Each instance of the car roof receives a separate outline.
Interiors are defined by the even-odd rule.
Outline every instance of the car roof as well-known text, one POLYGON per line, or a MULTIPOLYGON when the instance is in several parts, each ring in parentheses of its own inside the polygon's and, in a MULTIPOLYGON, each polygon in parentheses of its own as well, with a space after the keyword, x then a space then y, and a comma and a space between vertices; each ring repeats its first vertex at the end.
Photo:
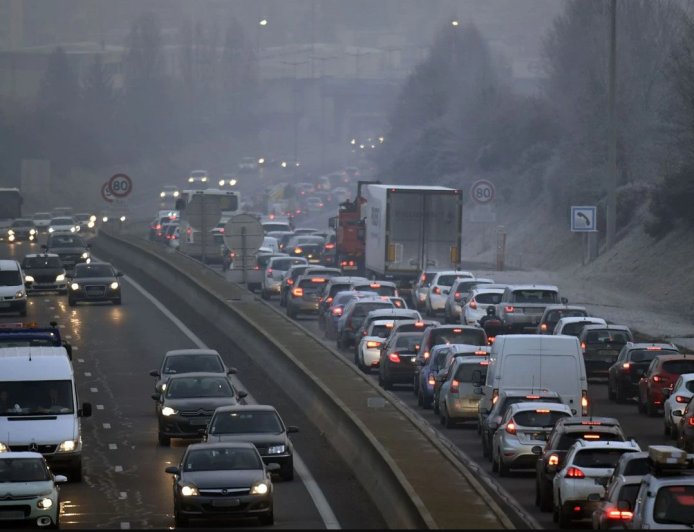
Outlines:
POLYGON ((483 285, 473 288, 472 293, 473 296, 480 294, 487 293, 503 293, 507 285, 499 285, 493 284, 495 285, 483 285))
POLYGON ((544 311, 560 309, 569 310, 580 310, 587 311, 586 307, 581 305, 557 304, 547 304, 544 311))
POLYGON ((225 374, 223 374, 216 372, 188 372, 182 373, 172 374, 168 379, 174 379, 186 377, 210 377, 221 378, 219 377, 227 378, 225 374))
POLYGON ((250 448, 257 449, 253 443, 244 441, 225 441, 223 442, 205 442, 193 443, 188 445, 187 450, 189 453, 194 450, 203 449, 226 448, 250 448))
POLYGON ((541 409, 547 409, 571 413, 571 408, 563 403, 557 403, 537 401, 531 402, 523 402, 515 403, 509 407, 511 412, 534 410, 541 409))
POLYGON ((624 345, 627 350, 635 350, 639 349, 642 350, 646 350, 650 347, 658 347, 662 349, 680 351, 674 344, 668 343, 659 343, 637 342, 628 342, 624 345))
POLYGON ((546 389, 520 388, 514 388, 510 389, 502 389, 499 393, 500 398, 503 394, 505 396, 520 397, 518 396, 526 397, 530 395, 536 395, 548 397, 559 397, 558 393, 554 391, 546 389))
POLYGON ((515 284, 511 285, 508 285, 508 287, 511 291, 520 290, 529 290, 527 289, 541 290, 558 291, 558 287, 556 285, 542 284, 515 284))
POLYGON ((271 411, 275 412, 277 411, 275 407, 271 405, 261 404, 237 404, 235 405, 228 405, 220 406, 215 409, 215 413, 221 412, 238 411, 271 411))
POLYGON ((471 279, 475 278, 474 274, 470 271, 462 270, 439 270, 435 272, 435 276, 450 275, 462 275, 466 276, 471 279))
POLYGON ((219 355, 218 351, 211 349, 202 349, 193 348, 189 349, 180 349, 170 350, 165 353, 166 357, 170 356, 193 355, 208 355, 212 354, 215 355, 219 355))

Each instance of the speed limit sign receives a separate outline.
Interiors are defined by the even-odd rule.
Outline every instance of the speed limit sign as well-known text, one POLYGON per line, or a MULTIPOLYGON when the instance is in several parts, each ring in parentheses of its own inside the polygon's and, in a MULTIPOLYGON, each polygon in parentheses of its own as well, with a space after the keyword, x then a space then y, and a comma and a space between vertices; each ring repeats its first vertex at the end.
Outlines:
POLYGON ((110 189, 109 185, 109 181, 107 181, 102 185, 101 190, 101 195, 104 200, 110 203, 114 201, 113 195, 110 189))
POLYGON ((112 176, 109 181, 109 187, 112 195, 121 198, 127 196, 131 192, 132 188, 132 181, 128 175, 120 173, 112 176))
POLYGON ((474 182, 471 187, 470 192, 472 199, 478 203, 483 204, 491 202, 494 198, 495 194, 495 187, 491 182, 485 179, 481 179, 474 182))

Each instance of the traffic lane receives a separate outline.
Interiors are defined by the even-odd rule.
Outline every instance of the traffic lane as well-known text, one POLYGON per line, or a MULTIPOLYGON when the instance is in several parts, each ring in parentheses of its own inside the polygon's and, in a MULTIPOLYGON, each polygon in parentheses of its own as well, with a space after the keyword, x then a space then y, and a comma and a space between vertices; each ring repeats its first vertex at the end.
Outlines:
MULTIPOLYGON (((254 360, 253 353, 267 347, 263 344, 248 346, 238 346, 227 335, 220 333, 216 327, 167 287, 161 286, 157 280, 147 276, 139 270, 128 271, 124 268, 119 268, 150 292, 210 348, 218 350, 228 365, 238 368, 237 376, 243 384, 242 388, 252 394, 258 403, 274 405, 287 425, 297 425, 301 431, 291 436, 296 451, 306 465, 314 481, 309 484, 320 488, 340 526, 344 528, 383 529, 387 526, 374 503, 354 476, 350 468, 327 441, 321 429, 317 428, 308 417, 304 415, 302 405, 295 402, 277 382, 278 376, 270 376, 271 368, 260 367, 254 360)), ((290 482, 276 481, 276 526, 291 528, 324 528, 325 524, 318 517, 316 507, 308 498, 299 477, 295 475, 295 480, 290 482), (286 490, 291 490, 291 499, 283 495, 286 490), (296 486, 301 487, 298 494, 296 486), (285 514, 287 504, 289 513, 285 514)), ((99 256, 118 265, 117 258, 108 256, 103 250, 99 250, 99 256)), ((152 400, 148 397, 152 393, 149 387, 144 395, 150 402, 147 406, 153 411, 152 400)), ((157 365, 145 368, 145 376, 157 365)), ((125 291, 122 308, 127 308, 125 291)), ((166 349, 159 349, 160 358, 166 349)), ((145 329, 150 329, 150 325, 144 324, 145 329)))
MULTIPOLYGON (((418 414, 441 434, 451 441, 473 461, 480 467, 479 475, 499 484, 515 499, 525 512, 533 517, 544 528, 555 528, 551 514, 540 512, 534 503, 535 499, 534 470, 514 470, 509 477, 499 477, 491 472, 491 464, 483 455, 479 436, 473 423, 461 424, 451 429, 447 429, 441 425, 439 416, 435 416, 432 410, 419 407, 411 386, 396 385, 391 392, 407 406, 418 414)), ((638 413, 635 401, 622 405, 609 400, 607 396, 607 388, 605 380, 595 380, 589 381, 588 392, 593 415, 614 417, 619 420, 627 437, 635 439, 643 449, 652 444, 672 444, 662 433, 662 416, 650 418, 638 413)), ((323 341, 328 346, 339 351, 349 362, 354 360, 354 349, 337 349, 335 341, 325 339, 323 333, 318 326, 316 317, 304 313, 295 320, 323 341)), ((591 528, 590 521, 577 521, 574 528, 591 528)), ((284 312, 275 296, 270 302, 279 310, 284 312)), ((370 377, 377 384, 377 371, 371 371, 370 377)))
MULTIPOLYGON (((172 526, 171 476, 163 472, 166 466, 178 463, 186 442, 176 440, 171 448, 157 446, 157 424, 152 400, 153 378, 147 373, 159 365, 163 353, 169 349, 193 346, 189 339, 155 312, 147 300, 125 285, 123 305, 91 304, 68 308, 65 296, 47 296, 31 299, 35 303, 31 318, 40 322, 57 320, 66 338, 76 346, 73 357, 80 401, 92 402, 95 415, 82 420, 84 448, 84 474, 82 484, 68 483, 62 490, 64 512, 62 519, 65 528, 143 528, 172 526)), ((323 523, 298 476, 294 482, 276 482, 276 522, 291 528, 324 528, 323 523)))

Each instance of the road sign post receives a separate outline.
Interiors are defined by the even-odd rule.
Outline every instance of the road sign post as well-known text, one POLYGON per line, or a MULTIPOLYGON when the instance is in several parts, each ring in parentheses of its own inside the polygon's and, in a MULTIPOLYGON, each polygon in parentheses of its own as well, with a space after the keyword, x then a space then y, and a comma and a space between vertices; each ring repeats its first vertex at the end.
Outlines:
POLYGON ((240 260, 242 272, 242 281, 245 286, 247 283, 247 270, 253 268, 253 256, 263 242, 264 234, 262 225, 258 219, 251 215, 243 213, 234 216, 229 219, 224 229, 224 241, 228 248, 236 251, 236 257, 240 260))

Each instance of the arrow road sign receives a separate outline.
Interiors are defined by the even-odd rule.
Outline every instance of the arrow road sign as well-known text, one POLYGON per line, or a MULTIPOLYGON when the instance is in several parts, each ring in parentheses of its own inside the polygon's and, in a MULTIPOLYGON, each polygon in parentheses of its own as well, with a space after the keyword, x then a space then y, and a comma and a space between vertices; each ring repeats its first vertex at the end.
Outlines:
POLYGON ((571 232, 592 232, 597 231, 596 216, 596 206, 571 206, 571 232))

